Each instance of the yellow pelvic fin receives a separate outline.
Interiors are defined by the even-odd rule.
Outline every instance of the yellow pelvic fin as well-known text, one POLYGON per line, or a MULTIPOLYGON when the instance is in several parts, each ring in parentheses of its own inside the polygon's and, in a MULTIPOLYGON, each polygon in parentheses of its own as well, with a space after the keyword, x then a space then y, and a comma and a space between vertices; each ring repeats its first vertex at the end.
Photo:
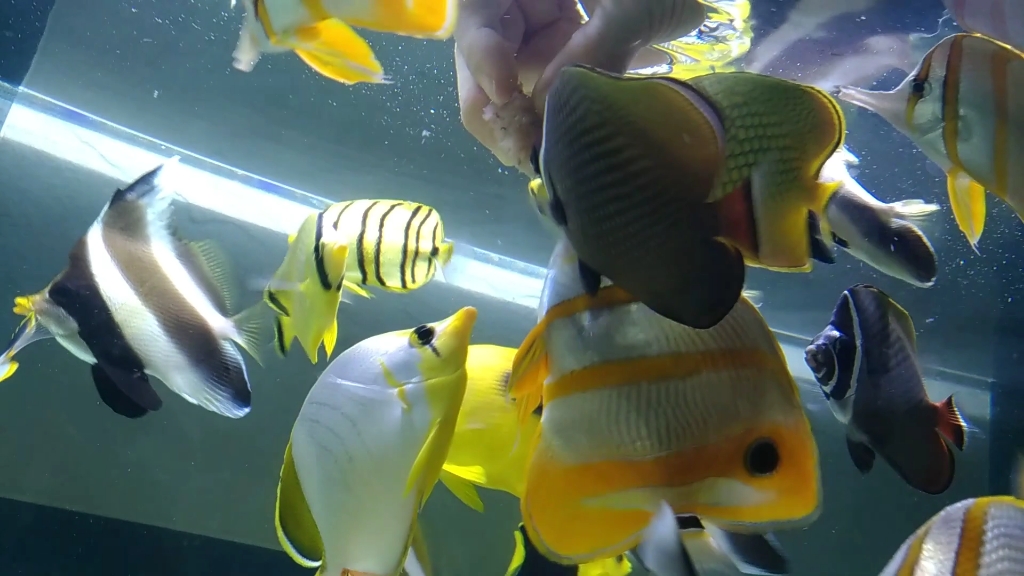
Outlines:
POLYGON ((440 450, 438 445, 439 436, 438 432, 440 421, 435 421, 412 467, 405 487, 404 496, 408 496, 415 487, 423 491, 420 506, 424 503, 436 479, 427 478, 428 472, 432 469, 441 470, 447 450, 440 450), (437 462, 439 454, 442 461, 437 462))
POLYGON ((418 520, 414 524, 411 532, 409 550, 414 556, 423 572, 424 576, 433 576, 433 568, 429 553, 429 548, 423 533, 422 527, 418 520))
POLYGON ((235 326, 238 333, 235 341, 262 366, 262 360, 259 352, 260 342, 260 335, 264 328, 264 324, 268 317, 268 311, 264 308, 265 303, 260 301, 230 319, 235 326))
POLYGON ((544 341, 544 333, 547 326, 547 322, 539 322, 527 335, 516 354, 509 379, 508 389, 510 397, 515 400, 518 410, 518 418, 520 423, 526 422, 542 401, 543 385, 548 373, 546 345, 544 341))
POLYGON ((346 279, 343 283, 344 290, 350 291, 362 297, 367 298, 373 298, 373 295, 361 286, 360 285, 347 280, 346 279))
POLYGON ((325 331, 323 342, 327 358, 331 357, 337 341, 338 327, 337 318, 335 317, 326 332, 325 331))
POLYGON ((458 0, 377 0, 373 14, 363 18, 346 17, 346 21, 355 26, 375 31, 422 38, 439 39, 447 39, 453 33, 457 15, 458 0))
POLYGON ((315 568, 322 564, 324 553, 322 539, 301 488, 292 456, 290 440, 285 451, 277 494, 275 514, 275 526, 279 542, 288 555, 298 564, 306 568, 315 568))
MULTIPOLYGON (((12 359, 7 361, 2 373, 0 373, 0 382, 9 379, 15 373, 19 366, 18 362, 12 359)), ((4 366, 1 362, 0 366, 4 366)))
POLYGON ((347 84, 352 84, 360 82, 381 83, 386 81, 383 73, 383 69, 368 43, 346 24, 338 20, 331 19, 297 29, 292 37, 285 39, 284 43, 315 71, 333 80, 347 84))
POLYGON ((14 299, 14 305, 13 312, 18 315, 26 317, 33 313, 33 306, 30 296, 19 296, 14 299))
POLYGON ((505 576, 516 576, 525 560, 525 542, 522 527, 522 523, 513 533, 515 545, 513 554, 505 576))
POLYGON ((444 485, 462 502, 474 510, 482 513, 484 510, 484 506, 474 486, 468 481, 451 472, 445 466, 440 473, 439 478, 444 485))
POLYGON ((986 216, 986 206, 985 191, 983 187, 960 169, 953 167, 948 174, 947 185, 948 193, 956 222, 973 249, 977 252, 977 244, 982 234, 986 216))

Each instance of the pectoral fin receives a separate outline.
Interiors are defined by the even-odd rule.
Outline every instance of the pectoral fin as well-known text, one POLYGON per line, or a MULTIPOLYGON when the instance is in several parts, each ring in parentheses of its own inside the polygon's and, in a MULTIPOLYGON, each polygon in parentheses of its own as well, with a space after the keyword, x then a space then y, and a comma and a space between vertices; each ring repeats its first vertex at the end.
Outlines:
MULTIPOLYGON (((162 407, 162 401, 144 372, 124 369, 101 363, 93 365, 92 374, 98 390, 102 388, 112 394, 111 385, 119 391, 124 396, 138 406, 148 411, 156 411, 162 407)), ((102 391, 101 396, 105 403, 112 395, 105 397, 102 391)))
POLYGON ((348 25, 338 20, 331 19, 297 29, 292 37, 284 40, 284 44, 293 49, 302 60, 319 73, 340 83, 351 84, 360 82, 379 83, 386 81, 382 67, 368 43, 348 25))
POLYGON ((408 495, 417 487, 422 493, 420 500, 420 507, 426 501, 437 479, 428 477, 434 470, 440 471, 447 453, 447 447, 441 445, 442 441, 439 433, 440 421, 436 420, 431 429, 410 471, 404 494, 408 495))
POLYGON ((548 375, 547 354, 544 338, 547 323, 541 322, 536 325, 526 337, 516 353, 508 383, 509 396, 516 402, 520 423, 527 421, 542 401, 543 384, 548 375))
MULTIPOLYGON (((102 401, 116 413, 131 419, 139 418, 149 413, 148 409, 144 408, 123 392, 114 382, 107 372, 96 363, 91 367, 94 384, 102 401)), ((17 364, 12 362, 11 365, 16 368, 17 364)))
POLYGON ((482 513, 484 510, 484 506, 474 486, 467 480, 443 468, 439 476, 442 483, 462 502, 474 510, 482 513))
POLYGON ((292 559, 301 566, 307 568, 315 568, 321 566, 324 553, 324 548, 319 531, 301 488, 294 462, 289 441, 285 453, 277 494, 275 517, 275 527, 281 546, 292 559))
POLYGON ((870 472, 873 467, 875 456, 874 450, 866 444, 855 440, 847 436, 846 441, 849 454, 856 468, 863 474, 870 472))
POLYGON ((980 184, 976 182, 960 169, 952 168, 948 175, 947 185, 949 197, 955 218, 959 228, 967 238, 972 248, 977 252, 977 244, 983 232, 986 214, 985 190, 980 184))

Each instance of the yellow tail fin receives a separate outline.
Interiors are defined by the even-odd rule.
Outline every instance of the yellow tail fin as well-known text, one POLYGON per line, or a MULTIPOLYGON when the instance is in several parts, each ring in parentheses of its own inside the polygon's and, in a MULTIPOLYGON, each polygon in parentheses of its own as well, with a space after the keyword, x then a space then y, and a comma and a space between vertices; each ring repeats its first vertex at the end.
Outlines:
POLYGON ((977 253, 977 244, 983 232, 986 215, 986 201, 984 188, 959 169, 954 168, 949 171, 947 186, 950 201, 958 227, 964 234, 972 247, 977 253))
POLYGON ((376 0, 372 16, 364 18, 345 18, 351 25, 376 31, 414 37, 446 40, 453 34, 457 18, 459 0, 376 0))
POLYGON ((340 83, 351 84, 360 82, 377 83, 386 82, 382 66, 376 58, 372 49, 361 36, 343 22, 331 19, 300 28, 295 32, 294 36, 283 40, 302 60, 319 73, 340 83))

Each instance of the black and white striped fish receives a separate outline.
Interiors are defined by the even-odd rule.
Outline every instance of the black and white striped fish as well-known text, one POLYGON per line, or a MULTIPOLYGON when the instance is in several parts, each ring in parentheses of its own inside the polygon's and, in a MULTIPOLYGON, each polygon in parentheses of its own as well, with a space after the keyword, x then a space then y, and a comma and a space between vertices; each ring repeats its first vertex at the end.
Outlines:
POLYGON ((436 210, 426 205, 400 200, 363 200, 337 202, 321 212, 309 215, 297 232, 290 237, 288 253, 264 292, 264 300, 277 312, 276 329, 276 348, 282 356, 286 355, 293 339, 298 339, 311 362, 316 363, 319 347, 322 341, 329 358, 337 339, 337 311, 343 288, 365 297, 371 297, 364 287, 371 286, 391 292, 403 293, 419 288, 433 279, 439 267, 450 262, 454 243, 445 239, 443 224, 436 210))
POLYGON ((148 379, 153 375, 188 401, 225 416, 239 419, 251 410, 251 393, 245 365, 235 343, 254 353, 260 310, 256 306, 232 318, 226 314, 229 296, 224 288, 223 268, 215 261, 215 253, 208 245, 188 243, 177 238, 170 226, 172 191, 168 177, 179 157, 174 157, 115 194, 86 233, 72 248, 67 267, 41 293, 15 298, 15 312, 27 317, 11 346, 12 353, 30 341, 52 336, 77 357, 92 365, 92 376, 102 401, 117 413, 134 419, 161 408, 163 402, 148 379))

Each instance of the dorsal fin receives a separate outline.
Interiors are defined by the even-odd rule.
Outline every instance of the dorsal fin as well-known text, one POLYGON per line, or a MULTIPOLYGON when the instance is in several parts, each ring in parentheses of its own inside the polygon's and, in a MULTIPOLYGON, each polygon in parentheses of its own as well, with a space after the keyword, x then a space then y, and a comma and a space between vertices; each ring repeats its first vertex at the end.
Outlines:
POLYGON ((887 303, 888 313, 890 320, 905 336, 912 349, 916 352, 916 331, 911 317, 907 311, 901 306, 890 298, 887 297, 887 303))
POLYGON ((222 315, 229 316, 234 303, 235 291, 231 273, 227 263, 227 259, 222 250, 212 241, 198 241, 194 242, 178 241, 175 247, 179 260, 199 286, 222 315))
POLYGON ((141 240, 169 233, 170 226, 171 202, 173 198, 173 191, 169 179, 170 168, 176 165, 179 158, 175 156, 141 176, 125 188, 116 190, 101 215, 98 223, 105 228, 117 231, 121 236, 141 240))

